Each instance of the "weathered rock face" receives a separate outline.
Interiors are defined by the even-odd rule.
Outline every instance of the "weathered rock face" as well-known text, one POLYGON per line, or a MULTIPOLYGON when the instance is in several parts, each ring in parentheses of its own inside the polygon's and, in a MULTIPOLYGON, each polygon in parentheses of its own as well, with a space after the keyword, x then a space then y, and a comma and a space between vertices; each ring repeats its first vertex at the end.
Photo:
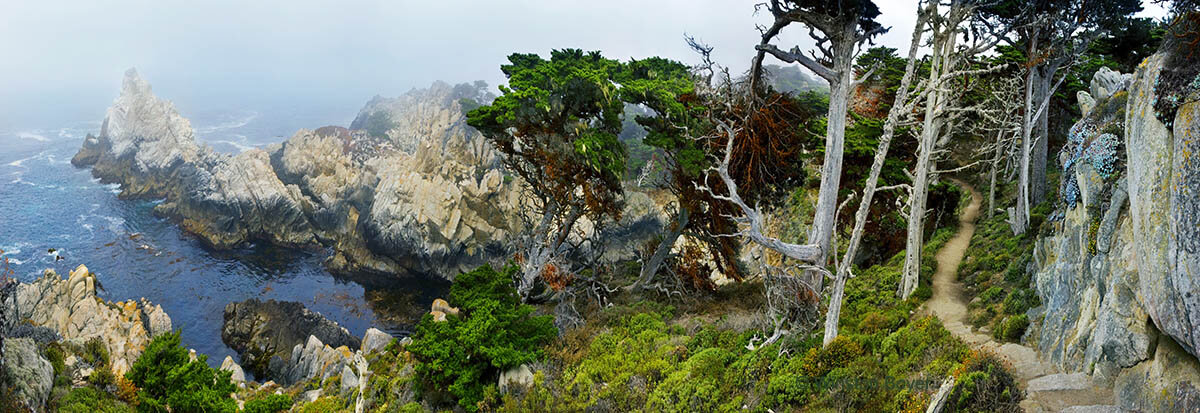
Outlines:
POLYGON ((354 349, 359 348, 360 340, 350 334, 347 330, 317 313, 310 311, 298 302, 261 301, 256 298, 245 301, 230 303, 225 307, 222 340, 241 355, 242 363, 255 374, 261 376, 268 374, 269 361, 274 357, 290 360, 293 348, 302 344, 311 336, 336 347, 342 346, 354 349))
POLYGON ((1174 411, 1200 407, 1200 361, 1200 281, 1200 139, 1200 101, 1185 102, 1176 114, 1173 131, 1158 120, 1154 111, 1156 77, 1167 60, 1162 52, 1147 59, 1132 77, 1099 71, 1093 81, 1094 108, 1074 128, 1064 155, 1064 209, 1051 235, 1038 241, 1034 253, 1035 285, 1044 305, 1032 315, 1044 316, 1034 338, 1041 354, 1067 372, 1086 372, 1105 383, 1112 383, 1121 407, 1141 411, 1174 411), (1117 152, 1112 139, 1125 145, 1117 152))
POLYGON ((2 358, 3 364, 0 368, 0 374, 5 374, 11 384, 16 401, 33 411, 41 411, 45 404, 53 385, 54 374, 51 363, 41 356, 38 345, 31 339, 25 338, 6 339, 2 351, 2 358))
POLYGON ((1131 90, 1132 97, 1127 115, 1128 132, 1125 143, 1129 149, 1129 196, 1139 272, 1139 284, 1147 311, 1162 332, 1174 338, 1181 346, 1194 355, 1200 355, 1200 295, 1200 244, 1200 102, 1184 103, 1176 114, 1173 133, 1154 117, 1153 104, 1155 98, 1154 87, 1165 56, 1158 54, 1148 59, 1136 73, 1131 90))
MULTIPOLYGON (((99 136, 87 138, 72 163, 80 167, 89 166, 102 181, 121 183, 123 197, 166 198, 154 211, 171 218, 214 248, 229 248, 257 239, 287 246, 321 246, 333 251, 326 265, 342 272, 431 273, 450 279, 459 272, 511 256, 513 235, 523 229, 519 213, 521 181, 505 175, 495 152, 477 131, 466 124, 463 106, 491 101, 483 84, 450 86, 441 82, 394 99, 377 97, 369 102, 351 126, 355 130, 333 127, 299 131, 284 143, 231 156, 196 142, 192 127, 169 102, 154 96, 148 84, 131 69, 126 75, 121 94, 109 110, 99 136), (377 130, 372 114, 384 114, 386 133, 374 137, 360 129, 377 130)), ((641 223, 642 215, 624 214, 630 223, 641 223)))
POLYGON ((93 174, 107 182, 121 183, 123 197, 165 197, 156 212, 171 218, 214 248, 230 248, 251 240, 265 240, 287 246, 325 246, 334 250, 328 264, 334 270, 397 273, 416 271, 452 277, 460 270, 508 254, 503 247, 515 225, 516 185, 502 175, 493 154, 479 134, 465 124, 459 99, 479 96, 479 90, 468 86, 451 87, 441 83, 396 99, 374 98, 363 112, 387 110, 394 125, 385 139, 337 127, 300 131, 288 141, 265 150, 253 149, 235 156, 219 153, 196 141, 191 125, 169 102, 154 96, 149 85, 131 69, 126 75, 121 94, 109 110, 99 136, 89 136, 72 162, 78 167, 93 166, 93 174))
POLYGON ((1102 67, 1095 73, 1090 85, 1091 97, 1097 100, 1102 100, 1107 98, 1118 91, 1124 89, 1128 86, 1130 79, 1130 75, 1117 72, 1107 67, 1102 67))
POLYGON ((347 366, 353 366, 355 352, 344 346, 332 347, 324 343, 315 336, 309 336, 306 341, 293 347, 288 358, 284 358, 279 355, 272 357, 269 364, 270 376, 283 385, 289 385, 317 377, 322 382, 336 376, 340 376, 347 366))
POLYGON ((115 374, 124 374, 155 335, 171 331, 171 320, 161 307, 145 301, 106 302, 96 296, 94 275, 81 265, 65 280, 51 270, 47 270, 43 277, 29 284, 22 284, 18 287, 16 311, 19 319, 35 325, 53 329, 66 341, 80 345, 93 338, 98 338, 107 346, 111 359, 111 367, 115 374))

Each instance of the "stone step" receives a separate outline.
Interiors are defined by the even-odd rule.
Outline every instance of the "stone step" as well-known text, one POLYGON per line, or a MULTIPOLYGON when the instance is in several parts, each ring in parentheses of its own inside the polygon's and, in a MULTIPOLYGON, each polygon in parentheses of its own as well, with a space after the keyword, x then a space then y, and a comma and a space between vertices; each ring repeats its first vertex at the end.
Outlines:
POLYGON ((1040 392, 1070 390, 1083 390, 1091 387, 1091 381, 1087 374, 1083 373, 1072 373, 1068 374, 1054 374, 1046 375, 1033 379, 1028 382, 1027 391, 1032 392, 1040 392))

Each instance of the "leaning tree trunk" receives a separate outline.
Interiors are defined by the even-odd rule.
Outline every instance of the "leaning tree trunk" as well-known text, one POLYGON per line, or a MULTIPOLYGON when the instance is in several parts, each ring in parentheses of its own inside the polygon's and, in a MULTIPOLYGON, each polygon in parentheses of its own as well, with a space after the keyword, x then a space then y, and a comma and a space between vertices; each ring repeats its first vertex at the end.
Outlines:
POLYGON ((914 76, 916 59, 924 24, 925 14, 921 13, 918 18, 911 43, 906 68, 887 118, 884 124, 870 172, 864 188, 863 196, 855 216, 855 224, 844 257, 838 266, 833 285, 828 309, 826 315, 823 346, 827 346, 838 336, 838 326, 844 295, 844 288, 850 274, 850 268, 862 238, 867 217, 877 187, 878 181, 890 147, 890 143, 894 135, 895 127, 906 108, 911 83, 914 76))
POLYGON ((942 117, 947 100, 942 77, 951 69, 947 66, 951 55, 954 51, 957 31, 951 26, 940 30, 934 29, 933 38, 934 52, 931 63, 923 124, 918 144, 918 154, 914 170, 911 194, 909 204, 905 259, 898 293, 904 299, 908 299, 918 285, 924 232, 924 220, 930 176, 933 165, 932 158, 944 121, 942 117))
POLYGON ((679 211, 676 215, 675 226, 666 233, 664 237, 657 246, 651 257, 645 262, 641 269, 638 281, 636 282, 635 287, 644 287, 650 284, 664 261, 667 257, 689 221, 689 211, 680 205, 679 211))

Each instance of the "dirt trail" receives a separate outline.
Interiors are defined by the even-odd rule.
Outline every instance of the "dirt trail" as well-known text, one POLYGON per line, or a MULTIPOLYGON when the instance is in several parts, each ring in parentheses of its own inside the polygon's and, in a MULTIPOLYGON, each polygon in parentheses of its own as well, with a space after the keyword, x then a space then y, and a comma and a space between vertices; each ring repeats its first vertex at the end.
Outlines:
POLYGON ((1027 398, 1021 405, 1028 412, 1057 412, 1074 406, 1075 411, 1108 411, 1114 401, 1111 389, 1094 386, 1088 376, 1082 373, 1070 374, 1061 374, 1050 365, 1039 360, 1034 349, 1015 343, 998 343, 990 335, 973 332, 967 322, 967 307, 960 284, 957 280, 957 270, 965 254, 975 230, 981 204, 981 196, 974 188, 962 181, 952 180, 957 185, 971 193, 971 202, 961 213, 958 233, 936 254, 937 268, 932 281, 933 296, 922 307, 921 313, 936 315, 950 332, 973 347, 991 351, 1007 361, 1016 375, 1020 386, 1027 390, 1027 398))

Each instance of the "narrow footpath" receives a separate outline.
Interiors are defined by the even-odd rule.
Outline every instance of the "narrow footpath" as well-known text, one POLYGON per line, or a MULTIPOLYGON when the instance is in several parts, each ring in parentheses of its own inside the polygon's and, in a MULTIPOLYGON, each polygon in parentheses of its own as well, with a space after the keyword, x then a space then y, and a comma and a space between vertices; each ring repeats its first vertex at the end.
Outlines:
POLYGON ((981 204, 981 194, 963 181, 951 180, 971 194, 971 202, 961 213, 958 233, 936 254, 937 268, 932 281, 933 296, 921 308, 921 313, 937 315, 947 330, 974 348, 986 350, 998 355, 1008 363, 1022 389, 1026 390, 1026 400, 1020 404, 1028 413, 1045 412, 1120 412, 1114 405, 1115 401, 1111 388, 1103 388, 1093 385, 1089 376, 1083 373, 1061 374, 1052 366, 1041 361, 1033 349, 1016 343, 998 343, 991 335, 974 332, 967 322, 967 306, 963 295, 962 286, 957 280, 957 270, 965 254, 975 230, 981 204))

